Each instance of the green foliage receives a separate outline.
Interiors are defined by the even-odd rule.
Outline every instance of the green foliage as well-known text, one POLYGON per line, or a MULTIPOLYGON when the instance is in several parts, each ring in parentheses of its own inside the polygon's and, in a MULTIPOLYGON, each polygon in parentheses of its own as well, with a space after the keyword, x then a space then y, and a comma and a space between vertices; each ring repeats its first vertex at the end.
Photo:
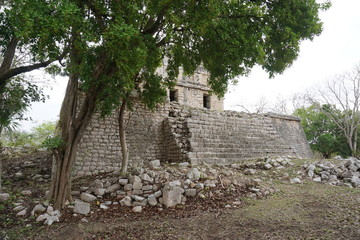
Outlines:
POLYGON ((4 91, 0 93, 0 134, 4 129, 10 132, 15 130, 18 125, 16 121, 25 120, 24 114, 30 106, 32 102, 42 101, 46 100, 44 96, 41 89, 37 86, 31 83, 31 82, 19 77, 16 77, 10 82, 6 85, 4 91))
POLYGON ((56 135, 54 136, 50 136, 48 137, 43 141, 41 146, 49 150, 52 150, 60 147, 63 143, 62 138, 60 136, 56 135))
POLYGON ((59 137, 54 135, 56 124, 55 122, 45 122, 33 128, 32 128, 30 132, 22 131, 15 131, 8 134, 4 138, 4 146, 23 147, 28 147, 37 148, 44 147, 50 149, 54 148, 51 146, 57 146, 61 144, 58 139, 59 137))
MULTIPOLYGON (((20 38, 20 46, 27 46, 36 61, 56 57, 63 49, 70 47, 73 58, 65 63, 65 72, 76 74, 80 82, 81 88, 85 93, 96 87, 100 88, 97 100, 98 109, 105 115, 120 106, 122 100, 136 90, 141 100, 151 109, 159 102, 163 101, 167 88, 173 86, 181 66, 186 74, 191 74, 202 64, 210 74, 209 84, 216 95, 223 96, 230 80, 236 76, 248 74, 255 64, 259 64, 272 76, 290 66, 298 55, 300 41, 313 38, 321 32, 322 26, 318 15, 319 11, 328 8, 327 4, 320 4, 313 0, 247 1, 221 1, 217 0, 199 1, 140 0, 132 1, 99 0, 91 1, 63 0, 14 0, 9 2, 10 6, 0 17, 0 31, 3 35, 0 40, 0 48, 14 35, 20 38), (167 77, 161 77, 154 72, 161 65, 165 56, 167 60, 167 77)), ((49 68, 52 73, 60 73, 59 69, 49 68)))
POLYGON ((335 106, 314 104, 306 108, 300 108, 295 110, 294 115, 299 117, 302 119, 301 123, 308 141, 312 150, 320 152, 325 158, 329 158, 332 153, 336 153, 345 156, 351 155, 351 152, 347 144, 346 139, 341 131, 338 127, 336 123, 325 114, 326 111, 330 111, 337 112, 338 115, 342 113, 334 107, 335 106))

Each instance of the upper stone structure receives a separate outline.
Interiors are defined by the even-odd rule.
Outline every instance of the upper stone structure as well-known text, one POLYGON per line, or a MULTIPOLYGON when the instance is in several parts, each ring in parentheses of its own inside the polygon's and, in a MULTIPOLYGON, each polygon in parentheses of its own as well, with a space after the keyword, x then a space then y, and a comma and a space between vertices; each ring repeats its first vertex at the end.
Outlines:
MULTIPOLYGON (((198 108, 205 108, 215 110, 223 111, 224 109, 223 98, 218 98, 217 96, 209 94, 211 88, 207 85, 207 81, 209 77, 209 73, 202 67, 199 67, 192 76, 186 76, 180 67, 179 76, 176 85, 174 89, 170 89, 168 93, 168 98, 170 102, 177 102, 183 105, 198 108)), ((158 73, 165 75, 166 64, 164 66, 158 69, 158 73)))

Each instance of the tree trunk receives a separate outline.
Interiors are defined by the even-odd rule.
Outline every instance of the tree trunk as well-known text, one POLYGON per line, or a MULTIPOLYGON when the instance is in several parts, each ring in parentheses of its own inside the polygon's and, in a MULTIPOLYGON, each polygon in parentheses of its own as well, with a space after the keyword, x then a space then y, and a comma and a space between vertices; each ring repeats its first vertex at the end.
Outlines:
POLYGON ((67 200, 71 202, 71 172, 73 164, 75 160, 78 145, 85 130, 88 125, 95 110, 96 97, 99 90, 100 86, 92 88, 86 95, 84 101, 81 105, 80 109, 77 113, 78 89, 78 82, 76 76, 72 75, 70 77, 64 100, 60 114, 60 127, 63 144, 59 148, 54 151, 54 163, 52 177, 52 182, 49 195, 49 199, 54 201, 54 206, 57 210, 63 208, 67 200))
POLYGON ((123 175, 127 172, 129 156, 128 154, 128 150, 126 140, 126 135, 124 123, 124 116, 126 108, 126 99, 124 98, 122 102, 121 109, 120 107, 118 119, 119 127, 119 132, 120 142, 122 154, 122 162, 121 167, 120 174, 123 175))

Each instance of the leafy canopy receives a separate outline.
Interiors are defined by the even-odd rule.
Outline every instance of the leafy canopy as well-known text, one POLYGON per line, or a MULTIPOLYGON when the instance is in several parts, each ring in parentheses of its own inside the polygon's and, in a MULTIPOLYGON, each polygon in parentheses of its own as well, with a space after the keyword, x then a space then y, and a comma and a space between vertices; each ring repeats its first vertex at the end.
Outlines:
POLYGON ((232 0, 228 1, 210 0, 206 1, 196 0, 130 0, 126 1, 110 0, 12 0, 8 9, 0 17, 0 48, 10 39, 9 34, 13 34, 21 39, 21 43, 29 47, 33 57, 40 60, 57 55, 65 48, 71 49, 73 57, 64 64, 66 73, 75 74, 79 79, 81 89, 86 92, 97 87, 97 104, 104 114, 109 113, 120 105, 121 100, 129 97, 134 90, 148 107, 154 107, 156 103, 162 101, 166 93, 166 88, 173 86, 181 66, 186 74, 192 74, 200 64, 210 73, 209 84, 215 94, 223 96, 231 79, 239 75, 247 74, 256 63, 260 65, 272 76, 285 70, 298 56, 300 41, 313 38, 321 32, 322 26, 318 15, 319 11, 328 7, 328 3, 321 4, 313 0, 232 0), (156 71, 166 58, 166 76, 159 75, 156 71), (12 31, 8 33, 9 25, 12 31))

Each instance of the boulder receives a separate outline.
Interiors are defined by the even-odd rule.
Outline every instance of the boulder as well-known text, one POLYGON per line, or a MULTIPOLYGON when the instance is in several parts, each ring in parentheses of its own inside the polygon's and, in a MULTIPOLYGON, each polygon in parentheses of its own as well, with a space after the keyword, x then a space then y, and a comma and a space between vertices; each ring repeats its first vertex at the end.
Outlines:
POLYGON ((141 183, 141 178, 135 175, 134 176, 130 176, 129 178, 129 182, 132 184, 136 182, 139 183, 141 183))
POLYGON ((132 201, 131 197, 127 196, 125 197, 119 202, 121 206, 132 206, 132 201))
POLYGON ((147 199, 150 206, 156 206, 157 205, 157 201, 156 197, 152 194, 150 195, 149 195, 147 199))
POLYGON ((254 169, 246 169, 244 172, 245 175, 254 175, 256 172, 256 170, 254 169))
POLYGON ((185 194, 186 196, 195 197, 197 192, 196 189, 186 189, 185 194))
POLYGON ((114 185, 110 185, 110 186, 106 188, 105 192, 108 193, 112 193, 120 189, 121 188, 120 184, 112 184, 114 185))
POLYGON ((138 213, 142 211, 142 206, 136 206, 134 207, 133 207, 132 211, 136 213, 138 213))
POLYGON ((120 185, 124 186, 128 184, 129 180, 127 179, 119 179, 118 181, 120 185))
POLYGON ((89 213, 90 213, 90 204, 88 203, 77 201, 76 203, 75 201, 74 210, 73 208, 74 213, 82 214, 85 215, 89 213))
POLYGON ((184 193, 184 189, 178 186, 174 186, 169 184, 166 184, 163 189, 162 192, 162 196, 163 204, 167 207, 171 207, 176 206, 176 205, 181 203, 182 194, 184 193))
POLYGON ((0 202, 4 202, 9 200, 10 199, 10 195, 7 193, 0 193, 0 202))
POLYGON ((302 181, 298 178, 292 178, 294 179, 290 179, 290 183, 293 184, 300 184, 301 182, 302 181))
POLYGON ((105 193, 106 189, 104 188, 95 188, 94 191, 95 194, 99 196, 103 196, 105 193))
POLYGON ((80 198, 82 201, 87 202, 89 203, 94 201, 96 200, 96 196, 93 195, 88 193, 83 192, 82 194, 81 192, 80 198))
POLYGON ((196 168, 192 168, 192 170, 191 168, 187 175, 188 179, 190 179, 192 181, 198 181, 200 179, 201 175, 200 171, 196 168))
POLYGON ((155 169, 160 168, 161 165, 160 160, 154 160, 149 162, 150 168, 155 169))

